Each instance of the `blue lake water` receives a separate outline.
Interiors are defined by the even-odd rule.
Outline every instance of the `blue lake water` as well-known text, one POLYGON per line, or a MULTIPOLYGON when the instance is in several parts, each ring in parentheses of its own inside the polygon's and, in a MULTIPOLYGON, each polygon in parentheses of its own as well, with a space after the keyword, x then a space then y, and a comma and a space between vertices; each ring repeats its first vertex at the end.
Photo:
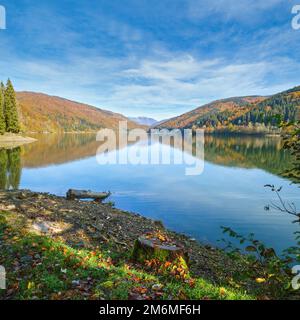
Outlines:
POLYGON ((37 142, 17 149, 18 155, 3 155, 13 151, 1 150, 2 157, 12 158, 16 162, 7 171, 6 175, 2 172, 0 179, 3 188, 24 188, 64 195, 69 188, 103 191, 109 190, 113 193, 111 199, 118 208, 136 212, 148 217, 163 221, 168 228, 184 233, 201 241, 218 245, 217 240, 223 237, 220 226, 228 226, 243 234, 254 232, 257 238, 280 250, 294 243, 293 233, 298 227, 292 223, 293 218, 275 211, 265 212, 264 207, 271 201, 276 199, 274 194, 264 188, 265 183, 283 187, 282 195, 285 200, 293 202, 300 207, 299 195, 300 189, 289 181, 281 177, 280 173, 289 165, 291 158, 287 152, 282 152, 279 138, 237 137, 205 137, 205 161, 204 172, 197 176, 185 176, 186 165, 98 165, 95 154, 98 144, 93 135, 70 135, 48 135, 38 136, 37 142))

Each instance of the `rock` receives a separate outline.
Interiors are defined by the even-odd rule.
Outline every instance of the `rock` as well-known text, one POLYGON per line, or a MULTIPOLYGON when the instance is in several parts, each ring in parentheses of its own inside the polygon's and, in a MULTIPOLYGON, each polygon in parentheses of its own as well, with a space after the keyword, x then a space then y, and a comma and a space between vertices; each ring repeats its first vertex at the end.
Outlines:
POLYGON ((32 228, 36 231, 40 233, 50 234, 51 233, 56 234, 60 233, 68 227, 68 225, 66 224, 62 224, 62 223, 60 224, 64 226, 63 227, 59 226, 58 227, 56 223, 49 221, 40 221, 32 224, 32 228))
POLYGON ((37 231, 41 232, 42 233, 47 233, 49 232, 49 228, 46 222, 42 222, 38 223, 34 223, 32 227, 37 231))
POLYGON ((73 280, 72 283, 73 286, 79 286, 80 285, 80 281, 78 280, 73 280))
POLYGON ((14 205, 5 205, 1 204, 0 206, 0 210, 7 211, 15 210, 16 208, 16 206, 14 205))

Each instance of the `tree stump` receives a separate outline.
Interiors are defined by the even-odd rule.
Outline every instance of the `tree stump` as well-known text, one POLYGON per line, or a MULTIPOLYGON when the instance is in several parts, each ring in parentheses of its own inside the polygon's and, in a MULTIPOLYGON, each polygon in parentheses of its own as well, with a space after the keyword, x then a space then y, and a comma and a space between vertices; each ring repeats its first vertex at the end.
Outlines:
POLYGON ((179 259, 187 268, 188 260, 188 256, 184 249, 179 247, 175 245, 166 244, 162 243, 156 239, 148 239, 144 237, 139 237, 135 242, 135 243, 132 255, 132 259, 140 263, 144 263, 149 260, 156 259, 162 263, 169 262, 173 262, 179 259))

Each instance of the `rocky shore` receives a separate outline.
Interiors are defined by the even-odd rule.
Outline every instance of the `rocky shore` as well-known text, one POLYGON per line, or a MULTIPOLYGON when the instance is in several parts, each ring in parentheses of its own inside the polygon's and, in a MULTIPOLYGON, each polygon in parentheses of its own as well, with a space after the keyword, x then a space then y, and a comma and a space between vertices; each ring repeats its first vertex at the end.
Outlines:
POLYGON ((0 211, 5 212, 14 212, 18 217, 18 221, 22 221, 22 227, 29 231, 48 236, 54 239, 62 240, 71 246, 80 247, 90 249, 102 244, 109 244, 112 249, 117 252, 131 252, 135 241, 138 237, 148 232, 154 232, 158 231, 162 232, 176 241, 180 246, 185 248, 189 256, 191 270, 194 275, 203 277, 214 283, 220 283, 238 268, 221 250, 207 245, 202 245, 194 240, 180 234, 166 230, 160 221, 155 221, 137 214, 120 210, 113 207, 111 203, 102 203, 90 201, 70 200, 50 194, 33 192, 28 190, 19 190, 17 191, 0 191, 0 211))

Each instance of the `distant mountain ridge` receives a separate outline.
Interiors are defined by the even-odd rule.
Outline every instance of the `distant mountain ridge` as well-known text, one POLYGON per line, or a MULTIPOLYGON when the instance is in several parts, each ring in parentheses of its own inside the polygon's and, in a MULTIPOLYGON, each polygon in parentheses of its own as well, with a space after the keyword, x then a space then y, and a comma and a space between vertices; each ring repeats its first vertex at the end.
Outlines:
POLYGON ((235 97, 226 99, 218 100, 197 108, 180 116, 164 121, 158 122, 154 119, 145 117, 127 118, 123 115, 85 104, 54 96, 47 95, 42 93, 28 92, 16 92, 19 109, 22 132, 87 132, 96 131, 102 128, 118 129, 120 121, 128 121, 128 129, 145 126, 157 128, 179 129, 190 128, 196 129, 203 128, 209 132, 235 132, 258 133, 278 133, 278 129, 279 117, 286 121, 292 121, 299 118, 300 112, 300 85, 294 88, 268 97, 258 96, 235 97))
POLYGON ((158 123, 158 121, 152 118, 144 117, 130 117, 129 119, 134 122, 138 124, 148 126, 152 126, 158 123))
POLYGON ((128 121, 128 128, 134 128, 138 126, 135 122, 133 122, 124 116, 120 114, 94 107, 89 105, 54 96, 47 95, 42 93, 28 92, 17 92, 16 94, 19 107, 22 131, 27 132, 81 132, 96 131, 102 128, 118 129, 119 121, 128 121))
POLYGON ((286 121, 293 121, 299 117, 300 103, 300 86, 268 97, 256 96, 237 97, 219 100, 213 102, 197 108, 180 116, 168 120, 155 126, 158 128, 178 129, 191 128, 195 129, 203 127, 206 131, 213 132, 238 132, 261 133, 274 132, 278 131, 279 116, 286 121))

